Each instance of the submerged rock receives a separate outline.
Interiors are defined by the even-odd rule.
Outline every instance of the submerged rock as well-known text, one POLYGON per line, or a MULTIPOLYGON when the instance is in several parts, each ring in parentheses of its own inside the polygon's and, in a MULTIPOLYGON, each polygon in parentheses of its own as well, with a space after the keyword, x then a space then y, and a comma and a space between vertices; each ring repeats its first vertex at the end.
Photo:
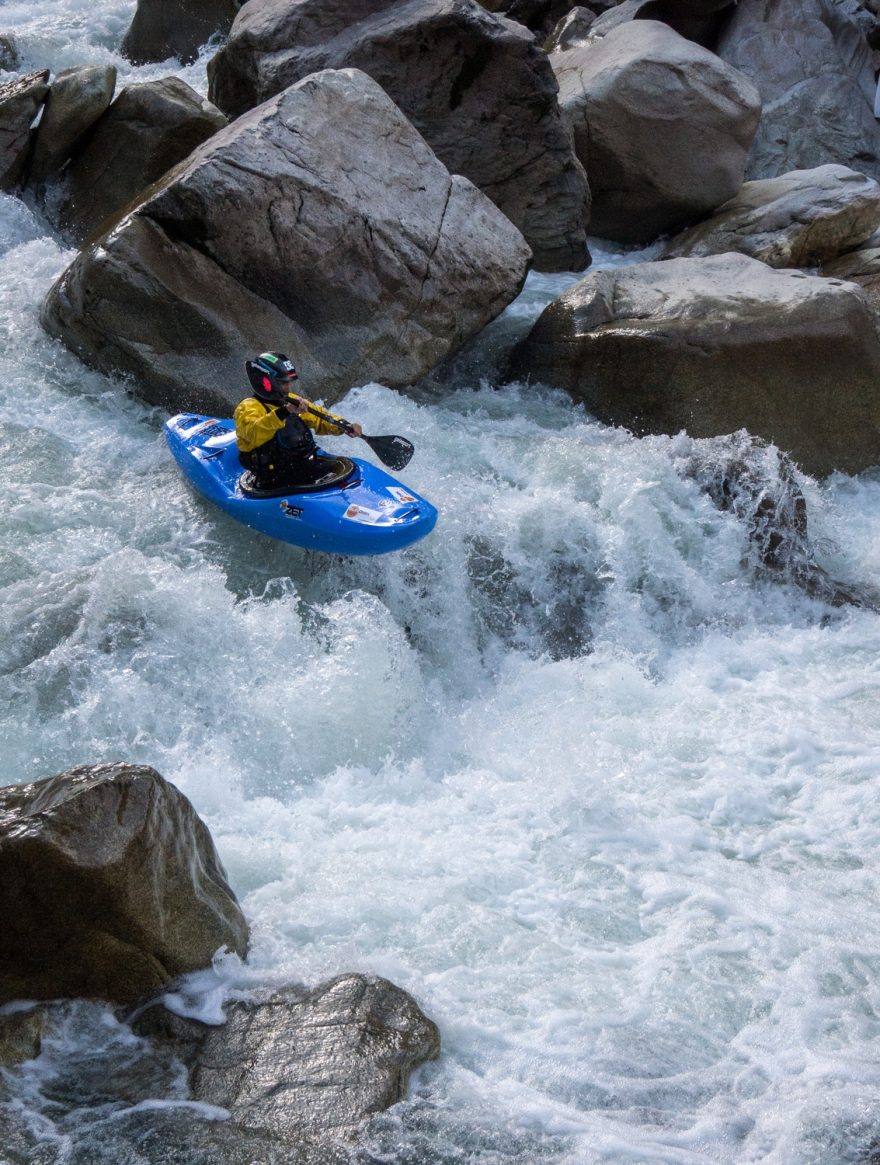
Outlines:
POLYGON ((394 101, 452 173, 463 175, 488 195, 525 236, 540 270, 582 270, 589 261, 586 240, 590 193, 582 167, 576 159, 557 102, 557 85, 547 57, 524 27, 483 10, 474 0, 399 0, 377 5, 352 6, 347 0, 249 0, 234 23, 228 43, 209 63, 210 97, 222 109, 234 117, 319 69, 358 68, 373 78, 394 101))
POLYGON ((0 972, 0 1000, 78 997, 130 1003, 182 973, 208 966, 217 950, 225 945, 243 955, 247 945, 247 924, 230 889, 209 833, 185 797, 151 768, 119 764, 80 767, 35 784, 0 788, 0 972))
POLYGON ((592 273, 548 306, 512 359, 511 375, 565 388, 603 423, 625 426, 638 434, 686 432, 695 437, 711 437, 745 429, 789 452, 807 473, 823 475, 837 469, 854 474, 880 462, 880 324, 866 299, 854 285, 790 270, 778 271, 742 255, 730 254, 702 259, 675 259, 592 273))
POLYGON ((32 124, 49 91, 48 80, 49 70, 39 70, 0 86, 0 191, 14 190, 20 183, 30 154, 32 143, 32 124))
POLYGON ((657 21, 638 20, 619 25, 602 38, 555 54, 551 58, 560 88, 560 102, 573 131, 576 153, 587 169, 593 198, 591 233, 622 242, 648 242, 703 217, 735 194, 742 184, 747 154, 760 114, 760 95, 747 77, 657 21))
POLYGON ((492 319, 520 292, 531 252, 515 227, 467 179, 449 173, 378 85, 360 72, 348 70, 314 75, 230 124, 201 146, 107 234, 75 260, 52 289, 42 312, 46 328, 89 362, 106 371, 132 374, 143 397, 172 409, 231 410, 242 395, 243 359, 268 347, 290 353, 310 394, 332 399, 353 384, 375 379, 396 388, 411 384, 492 319))
POLYGON ((674 238, 664 251, 664 257, 704 256, 737 251, 776 267, 815 267, 866 241, 880 224, 880 185, 872 179, 840 165, 825 165, 812 170, 795 171, 777 178, 750 181, 711 217, 674 238))

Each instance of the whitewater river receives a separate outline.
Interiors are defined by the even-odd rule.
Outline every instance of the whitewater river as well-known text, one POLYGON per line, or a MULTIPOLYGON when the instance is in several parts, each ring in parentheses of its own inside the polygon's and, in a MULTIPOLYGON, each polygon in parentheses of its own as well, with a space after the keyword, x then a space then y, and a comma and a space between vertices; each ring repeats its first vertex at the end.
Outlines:
MULTIPOLYGON (((717 509, 683 469, 695 447, 686 437, 639 440, 597 424, 558 392, 463 382, 418 402, 373 384, 353 388, 339 408, 370 431, 406 433, 418 450, 403 479, 438 503, 442 517, 433 536, 400 555, 356 562, 309 555, 246 530, 189 494, 162 442, 163 412, 145 407, 41 334, 38 305, 71 256, 20 201, 0 197, 0 740, 3 783, 37 780, 79 763, 122 760, 152 764, 191 799, 211 830, 254 933, 249 969, 221 962, 191 1002, 215 1010, 226 986, 322 979, 342 971, 380 972, 410 991, 442 1030, 443 1058, 416 1074, 409 1099, 374 1123, 362 1160, 397 1165, 711 1165, 836 1165, 864 1160, 880 1130, 880 799, 880 617, 866 610, 831 609, 757 570, 744 524, 717 509)), ((18 28, 29 69, 111 60, 139 80, 169 73, 172 67, 131 70, 113 52, 134 8, 120 0, 12 2, 0 9, 1 29, 18 28)), ((811 542, 819 562, 840 580, 866 584, 880 575, 880 475, 802 482, 809 504, 811 542)), ((64 1124, 54 1116, 47 1083, 78 1053, 111 1065, 120 1036, 108 1019, 105 1031, 62 1031, 13 1086, 57 1160, 98 1128, 88 1106, 64 1124)), ((567 278, 537 277, 512 312, 533 316, 567 278)), ((204 60, 179 74, 204 91, 204 60)))

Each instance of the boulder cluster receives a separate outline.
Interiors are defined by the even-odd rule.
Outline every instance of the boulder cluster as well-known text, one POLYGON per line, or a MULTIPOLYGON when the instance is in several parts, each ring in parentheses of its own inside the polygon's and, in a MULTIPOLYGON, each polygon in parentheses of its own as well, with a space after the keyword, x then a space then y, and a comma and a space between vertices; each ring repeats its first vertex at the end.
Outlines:
MULTIPOLYGON (((0 89, 0 188, 32 199, 79 252, 46 299, 43 325, 88 363, 128 379, 145 399, 175 409, 228 410, 240 396, 242 359, 267 346, 288 350, 314 394, 332 400, 352 384, 373 378, 403 391, 432 375, 518 295, 528 270, 581 272, 589 265, 588 234, 629 247, 666 240, 659 259, 638 269, 588 275, 553 306, 512 356, 507 375, 565 386, 601 419, 642 433, 683 429, 716 436, 742 428, 785 449, 808 473, 857 472, 880 461, 880 403, 872 385, 880 355, 877 309, 880 152, 880 2, 874 0, 541 0, 141 0, 120 49, 133 63, 207 57, 207 100, 173 77, 115 90, 115 69, 87 63, 60 73, 19 72, 0 89)), ((0 38, 0 64, 18 70, 13 38, 0 38)))

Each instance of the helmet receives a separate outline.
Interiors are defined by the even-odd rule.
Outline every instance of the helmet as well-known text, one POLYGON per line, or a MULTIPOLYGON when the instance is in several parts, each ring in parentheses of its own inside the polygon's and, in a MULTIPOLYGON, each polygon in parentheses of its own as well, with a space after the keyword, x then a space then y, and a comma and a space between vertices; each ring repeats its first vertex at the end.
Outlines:
POLYGON ((289 387, 298 377, 295 367, 285 354, 274 352, 267 352, 259 355, 253 360, 248 360, 245 366, 250 383, 258 399, 271 403, 280 403, 287 398, 289 387))

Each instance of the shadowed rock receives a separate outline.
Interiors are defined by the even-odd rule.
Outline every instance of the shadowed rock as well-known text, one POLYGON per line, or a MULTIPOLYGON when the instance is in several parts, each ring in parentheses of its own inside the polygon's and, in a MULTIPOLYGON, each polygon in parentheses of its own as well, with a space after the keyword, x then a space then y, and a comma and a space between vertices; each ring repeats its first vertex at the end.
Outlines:
POLYGON ((826 165, 813 170, 795 171, 777 178, 746 182, 738 193, 708 219, 674 238, 664 251, 664 257, 704 256, 733 251, 743 253, 775 267, 812 267, 826 262, 866 241, 880 224, 880 186, 876 181, 840 165, 826 165))
POLYGON ((32 184, 43 183, 55 174, 71 156, 80 140, 105 111, 111 102, 116 82, 116 69, 112 66, 81 66, 59 72, 52 82, 36 135, 29 167, 28 181, 32 184))
POLYGON ((760 113, 760 97, 750 81, 706 50, 655 21, 638 20, 619 25, 601 39, 551 55, 560 88, 560 103, 573 131, 576 152, 587 170, 593 197, 591 231, 598 236, 625 242, 648 242, 662 234, 677 230, 714 210, 740 189, 748 150, 760 113))
POLYGON ((610 8, 599 16, 590 32, 592 38, 602 37, 619 25, 635 19, 660 21, 666 24, 682 36, 706 47, 713 48, 719 32, 736 0, 624 0, 619 4, 610 8))
POLYGON ((136 65, 176 58, 185 64, 194 61, 200 48, 214 35, 227 33, 243 0, 138 0, 134 18, 122 42, 122 53, 136 65))
POLYGON ((209 62, 210 99, 233 117, 319 69, 357 67, 377 81, 423 136, 449 171, 465 176, 491 198, 525 236, 540 270, 581 270, 587 265, 586 226, 589 215, 589 193, 583 169, 574 157, 569 133, 557 105, 557 85, 547 58, 526 29, 511 21, 487 12, 472 0, 369 0, 354 6, 347 0, 250 0, 235 20, 227 45, 209 62))
POLYGON ((87 239, 106 220, 117 214, 174 166, 186 159, 195 148, 227 124, 227 119, 219 110, 179 78, 170 77, 126 87, 96 124, 85 148, 71 163, 66 174, 59 218, 62 229, 78 240, 87 239))
POLYGON ((49 70, 39 70, 0 86, 0 191, 13 190, 19 185, 29 157, 32 143, 31 126, 49 91, 48 81, 49 70))
POLYGON ((873 114, 875 83, 871 53, 860 28, 834 0, 740 0, 720 40, 718 54, 757 83, 765 108, 750 154, 747 171, 748 178, 763 178, 837 162, 880 179, 880 130, 873 114))
POLYGON ((186 798, 150 768, 117 764, 80 767, 35 784, 0 788, 0 1000, 69 997, 98 998, 129 1003, 184 972, 208 966, 217 949, 226 946, 244 955, 248 928, 227 882, 209 834, 186 798))
POLYGON ((74 261, 49 294, 42 316, 47 327, 84 358, 104 370, 131 373, 145 398, 173 409, 231 409, 241 397, 242 360, 268 346, 290 353, 311 393, 332 398, 355 383, 376 379, 395 387, 408 386, 490 321, 520 292, 531 254, 517 229, 469 182, 448 172, 377 84, 353 70, 314 75, 230 124, 202 146, 108 234, 74 261))
POLYGON ((854 474, 880 462, 880 343, 877 317, 855 285, 788 270, 780 272, 740 254, 700 259, 675 259, 590 274, 548 306, 512 359, 512 374, 567 389, 602 422, 625 426, 638 434, 686 432, 695 437, 711 437, 745 429, 789 452, 808 473, 824 475, 837 468, 854 474))

